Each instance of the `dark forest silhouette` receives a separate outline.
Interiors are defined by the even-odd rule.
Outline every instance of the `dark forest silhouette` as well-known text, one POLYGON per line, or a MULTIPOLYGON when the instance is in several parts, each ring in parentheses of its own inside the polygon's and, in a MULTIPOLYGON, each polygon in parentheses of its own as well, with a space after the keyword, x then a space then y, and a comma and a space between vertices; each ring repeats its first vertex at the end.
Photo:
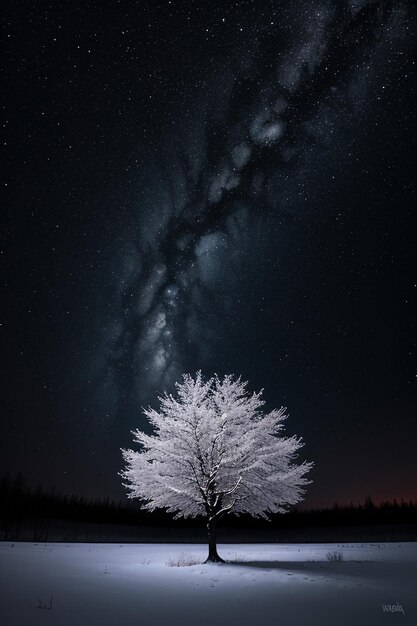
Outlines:
MULTIPOLYGON (((89 499, 76 495, 67 496, 56 493, 55 488, 44 490, 40 485, 35 489, 31 488, 22 475, 11 476, 7 474, 0 478, 0 540, 18 540, 23 538, 23 528, 25 532, 24 538, 35 541, 48 541, 48 520, 54 520, 57 526, 61 522, 73 522, 81 525, 102 524, 130 527, 163 529, 177 529, 180 534, 189 529, 195 529, 201 527, 201 519, 172 521, 172 517, 162 511, 150 513, 140 509, 137 502, 115 502, 108 499, 89 499)), ((306 510, 293 510, 285 514, 271 515, 271 522, 256 520, 247 516, 226 518, 222 527, 252 531, 248 535, 248 541, 254 532, 256 539, 266 530, 307 529, 326 529, 334 527, 374 527, 378 536, 377 527, 390 527, 392 538, 396 539, 395 527, 407 527, 407 538, 416 540, 417 536, 417 501, 387 501, 376 505, 369 496, 362 504, 342 506, 337 504, 330 508, 306 510)), ((77 533, 73 532, 71 538, 62 534, 62 540, 77 540, 77 533)), ((303 537, 308 539, 308 533, 304 532, 303 537)))

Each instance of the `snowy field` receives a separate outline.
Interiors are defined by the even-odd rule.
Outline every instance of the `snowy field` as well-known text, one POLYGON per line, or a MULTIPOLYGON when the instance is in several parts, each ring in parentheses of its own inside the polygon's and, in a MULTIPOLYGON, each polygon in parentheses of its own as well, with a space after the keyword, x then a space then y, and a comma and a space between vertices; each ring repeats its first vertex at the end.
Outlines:
POLYGON ((157 626, 194 625, 198 626, 293 625, 370 626, 384 624, 417 624, 417 543, 356 544, 235 544, 219 545, 219 552, 229 563, 217 565, 202 564, 207 552, 206 545, 174 544, 43 544, 2 542, 0 546, 0 625, 5 626, 157 626), (328 560, 328 553, 342 554, 342 561, 328 560), (183 560, 187 565, 178 567, 183 560))

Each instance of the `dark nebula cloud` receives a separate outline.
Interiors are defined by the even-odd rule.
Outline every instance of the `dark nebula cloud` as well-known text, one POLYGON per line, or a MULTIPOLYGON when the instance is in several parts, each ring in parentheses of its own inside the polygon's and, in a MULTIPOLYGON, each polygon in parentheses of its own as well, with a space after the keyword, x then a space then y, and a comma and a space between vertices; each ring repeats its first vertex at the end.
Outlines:
POLYGON ((170 389, 183 371, 194 370, 210 363, 223 298, 233 298, 234 285, 241 272, 263 252, 255 237, 267 235, 278 223, 282 226, 273 232, 284 247, 287 222, 304 220, 305 200, 314 196, 316 186, 334 174, 334 165, 349 159, 349 147, 366 118, 384 78, 377 70, 387 55, 403 45, 407 13, 405 3, 351 2, 295 2, 279 11, 279 18, 252 41, 249 49, 235 52, 209 80, 203 92, 192 97, 191 112, 184 119, 179 111, 175 129, 159 139, 156 155, 141 174, 141 183, 146 189, 135 224, 130 224, 124 243, 126 252, 117 275, 117 312, 106 332, 100 363, 111 395, 115 396, 114 411, 123 414, 130 407, 151 400, 158 391, 170 389))

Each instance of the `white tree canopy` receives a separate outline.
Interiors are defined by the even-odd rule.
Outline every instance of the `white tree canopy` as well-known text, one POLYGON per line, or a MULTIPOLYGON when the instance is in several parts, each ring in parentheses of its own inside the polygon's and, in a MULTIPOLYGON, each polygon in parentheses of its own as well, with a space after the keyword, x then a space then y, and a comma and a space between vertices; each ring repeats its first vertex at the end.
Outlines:
POLYGON ((217 376, 205 381, 199 371, 194 378, 187 374, 177 386, 177 396, 165 395, 160 398, 160 411, 149 409, 144 412, 154 430, 155 435, 147 435, 139 430, 133 431, 134 438, 141 447, 140 451, 122 450, 127 467, 121 474, 129 491, 128 497, 142 499, 144 508, 152 511, 157 508, 165 509, 177 518, 204 515, 214 522, 228 513, 247 513, 252 516, 268 518, 268 513, 282 512, 302 499, 305 485, 311 482, 304 477, 313 463, 295 464, 296 453, 303 444, 300 438, 282 436, 283 422, 287 416, 283 408, 266 413, 260 411, 265 402, 261 399, 262 392, 249 394, 246 383, 229 375, 220 380, 217 376))

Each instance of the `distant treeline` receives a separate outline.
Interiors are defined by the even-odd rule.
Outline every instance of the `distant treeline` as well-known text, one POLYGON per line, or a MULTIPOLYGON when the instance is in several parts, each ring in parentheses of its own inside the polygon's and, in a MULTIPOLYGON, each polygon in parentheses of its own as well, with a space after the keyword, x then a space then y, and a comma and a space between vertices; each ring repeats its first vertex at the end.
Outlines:
MULTIPOLYGON (((31 488, 20 474, 14 477, 7 474, 0 478, 0 540, 7 540, 19 536, 20 525, 29 523, 35 529, 33 536, 36 540, 36 526, 42 527, 41 521, 48 519, 85 523, 106 524, 131 526, 192 528, 201 525, 202 520, 179 520, 173 521, 171 516, 162 511, 151 513, 141 510, 137 501, 130 503, 109 501, 109 499, 88 499, 75 495, 69 496, 56 493, 55 489, 45 490, 40 486, 35 489, 31 488)), ((283 515, 273 515, 271 522, 256 520, 247 516, 235 517, 228 516, 222 520, 222 526, 260 529, 273 527, 278 529, 374 525, 417 524, 417 501, 387 501, 376 506, 369 496, 363 504, 343 506, 335 505, 330 508, 307 510, 293 510, 283 515)))

